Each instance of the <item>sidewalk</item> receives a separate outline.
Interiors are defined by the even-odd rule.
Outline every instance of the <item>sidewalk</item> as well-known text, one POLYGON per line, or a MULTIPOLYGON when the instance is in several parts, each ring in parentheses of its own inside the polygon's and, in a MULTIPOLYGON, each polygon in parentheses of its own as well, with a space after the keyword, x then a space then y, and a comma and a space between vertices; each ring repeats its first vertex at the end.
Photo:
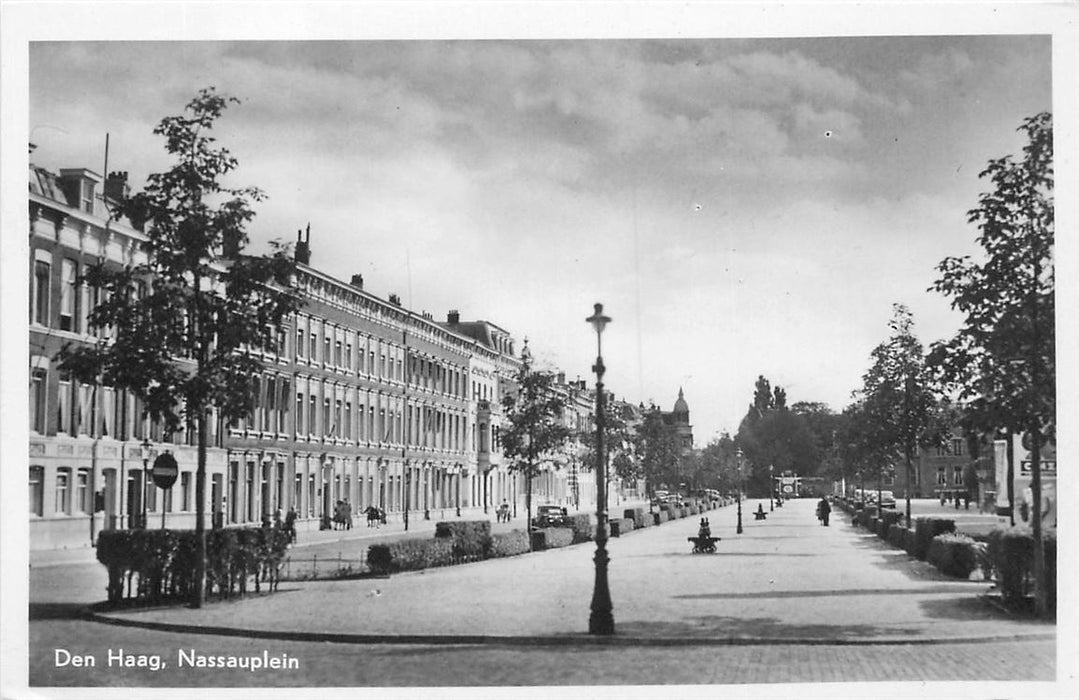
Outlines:
POLYGON ((736 508, 731 506, 708 512, 713 534, 722 537, 717 555, 692 555, 686 537, 696 534, 697 518, 683 519, 611 540, 609 580, 616 625, 615 638, 599 639, 586 635, 594 577, 594 544, 374 579, 286 583, 273 595, 210 604, 198 610, 176 607, 98 614, 96 620, 170 630, 286 639, 365 643, 445 643, 556 644, 564 641, 669 645, 684 644, 868 644, 1053 639, 1056 631, 1051 623, 1015 619, 978 598, 990 588, 987 582, 956 581, 857 529, 838 513, 828 529, 816 524, 812 500, 794 500, 775 510, 764 522, 752 520, 757 501, 743 504, 744 535, 735 534, 736 508))

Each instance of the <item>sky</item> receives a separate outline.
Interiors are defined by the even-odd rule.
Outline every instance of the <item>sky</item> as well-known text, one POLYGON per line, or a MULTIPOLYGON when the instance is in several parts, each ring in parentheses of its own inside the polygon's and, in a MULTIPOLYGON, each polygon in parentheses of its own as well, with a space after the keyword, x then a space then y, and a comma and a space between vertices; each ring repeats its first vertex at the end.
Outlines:
POLYGON ((897 302, 913 310, 916 334, 926 344, 952 335, 962 320, 931 287, 943 257, 977 253, 976 232, 965 216, 989 184, 977 177, 990 158, 1020 153, 1022 120, 1052 107, 1051 42, 1046 35, 849 37, 845 38, 303 41, 42 41, 29 43, 29 134, 37 166, 102 168, 109 133, 109 170, 127 170, 135 188, 170 162, 152 127, 164 116, 178 114, 199 89, 210 85, 241 100, 218 122, 217 138, 241 163, 230 183, 257 186, 268 194, 250 228, 254 251, 276 238, 290 240, 310 223, 313 266, 343 281, 360 272, 368 291, 444 320, 447 310, 494 322, 528 343, 541 363, 592 383, 597 339, 585 321, 598 301, 613 320, 602 339, 607 385, 619 398, 670 408, 683 388, 698 446, 739 426, 760 374, 786 389, 789 402, 820 401, 839 411, 851 401, 897 302))

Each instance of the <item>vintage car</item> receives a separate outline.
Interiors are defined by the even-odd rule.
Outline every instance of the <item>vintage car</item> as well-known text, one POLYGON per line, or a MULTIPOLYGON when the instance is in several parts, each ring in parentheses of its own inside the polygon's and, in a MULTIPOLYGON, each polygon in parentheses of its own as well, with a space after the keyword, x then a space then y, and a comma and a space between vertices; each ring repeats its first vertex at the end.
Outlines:
POLYGON ((533 519, 533 528, 559 527, 565 525, 568 515, 567 508, 555 505, 541 505, 537 507, 536 515, 533 519))

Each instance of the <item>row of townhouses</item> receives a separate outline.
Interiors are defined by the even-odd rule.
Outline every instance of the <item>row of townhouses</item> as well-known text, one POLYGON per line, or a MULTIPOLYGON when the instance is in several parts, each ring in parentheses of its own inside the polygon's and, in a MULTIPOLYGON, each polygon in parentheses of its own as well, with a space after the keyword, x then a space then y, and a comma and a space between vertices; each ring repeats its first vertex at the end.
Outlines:
MULTIPOLYGON (((310 227, 296 245, 297 283, 306 303, 279 331, 277 346, 263 353, 265 371, 256 383, 256 407, 248 419, 229 425, 213 420, 207 464, 206 510, 215 526, 260 522, 278 512, 296 511, 300 528, 317 527, 343 503, 355 515, 373 504, 395 517, 442 517, 460 510, 516 501, 526 488, 500 453, 501 399, 511 387, 521 362, 518 345, 505 329, 489 321, 465 321, 453 310, 443 320, 404 308, 395 294, 384 300, 366 291, 360 274, 346 283, 311 267, 310 227)), ((57 368, 56 354, 65 344, 98 342, 86 319, 97 300, 80 278, 86 267, 103 261, 120 266, 144 261, 143 234, 124 222, 109 221, 105 203, 126 190, 126 173, 111 173, 105 178, 88 169, 64 169, 56 174, 31 164, 29 171, 29 507, 31 548, 51 548, 89 545, 103 528, 195 526, 196 436, 184 430, 165 438, 161 425, 145 416, 138 398, 109 386, 83 385, 57 368), (178 462, 178 478, 171 489, 157 489, 149 475, 155 458, 168 451, 178 462)), ((593 480, 577 478, 581 446, 577 440, 531 484, 537 502, 594 502, 593 480)), ((583 382, 567 382, 558 376, 569 403, 563 419, 579 434, 591 429, 594 395, 583 382)))

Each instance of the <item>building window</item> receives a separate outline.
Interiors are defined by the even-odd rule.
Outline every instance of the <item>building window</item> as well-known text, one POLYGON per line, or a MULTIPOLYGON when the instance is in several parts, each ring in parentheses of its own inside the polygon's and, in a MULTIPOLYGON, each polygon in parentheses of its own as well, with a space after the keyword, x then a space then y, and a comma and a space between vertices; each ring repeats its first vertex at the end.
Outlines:
POLYGON ((323 408, 322 425, 324 433, 328 436, 332 436, 335 435, 337 426, 331 421, 331 403, 328 397, 323 400, 323 408))
POLYGON ((29 469, 29 513, 39 517, 43 516, 44 484, 44 468, 40 466, 31 466, 29 469))
POLYGON ((308 423, 307 428, 309 434, 317 434, 317 398, 315 394, 311 394, 309 399, 308 423))
POLYGON ((323 337, 323 354, 322 359, 325 364, 329 364, 332 362, 331 349, 331 340, 328 335, 323 337))
POLYGON ((77 264, 72 260, 64 258, 61 263, 60 325, 60 329, 66 331, 76 331, 75 324, 77 289, 77 264))
POLYGON ((937 467, 937 485, 947 485, 946 471, 945 467, 937 467))
POLYGON ((29 413, 30 429, 38 434, 45 434, 47 409, 46 403, 47 391, 47 371, 43 369, 32 370, 29 413))
POLYGON ((35 262, 33 308, 33 322, 43 326, 49 326, 50 270, 50 263, 39 260, 35 262))
POLYGON ((297 359, 302 359, 304 355, 304 330, 301 328, 297 328, 296 333, 296 355, 297 359))
POLYGON ((185 471, 180 473, 181 510, 186 511, 191 511, 191 472, 185 471))
POLYGON ((952 452, 953 455, 960 456, 964 454, 964 438, 953 438, 951 442, 952 452))
POLYGON ((351 372, 353 362, 352 357, 353 359, 352 347, 351 343, 345 343, 345 351, 344 364, 345 368, 351 372))
POLYGON ((93 508, 92 497, 90 489, 90 473, 89 469, 79 469, 76 475, 76 487, 75 501, 79 510, 83 513, 90 514, 93 508))
POLYGON ((343 347, 343 343, 338 339, 335 343, 335 347, 334 349, 335 353, 334 362, 335 366, 340 367, 344 367, 344 360, 342 355, 343 347))
POLYGON ((298 437, 306 432, 304 425, 304 395, 301 391, 296 397, 295 424, 295 431, 298 437))
POLYGON ((953 476, 952 481, 953 485, 958 486, 963 485, 963 466, 953 466, 953 476))
POLYGON ((318 348, 317 337, 316 333, 313 332, 309 334, 309 360, 313 362, 317 361, 317 354, 318 348))
POLYGON ((57 428, 58 432, 71 434, 72 410, 73 401, 72 398, 73 386, 69 375, 63 372, 60 377, 59 386, 57 408, 57 428))
POLYGON ((345 401, 345 417, 344 421, 345 429, 345 440, 352 440, 352 401, 345 401))
POLYGON ((70 469, 63 468, 57 470, 55 494, 55 513, 60 514, 68 514, 70 510, 70 469))

